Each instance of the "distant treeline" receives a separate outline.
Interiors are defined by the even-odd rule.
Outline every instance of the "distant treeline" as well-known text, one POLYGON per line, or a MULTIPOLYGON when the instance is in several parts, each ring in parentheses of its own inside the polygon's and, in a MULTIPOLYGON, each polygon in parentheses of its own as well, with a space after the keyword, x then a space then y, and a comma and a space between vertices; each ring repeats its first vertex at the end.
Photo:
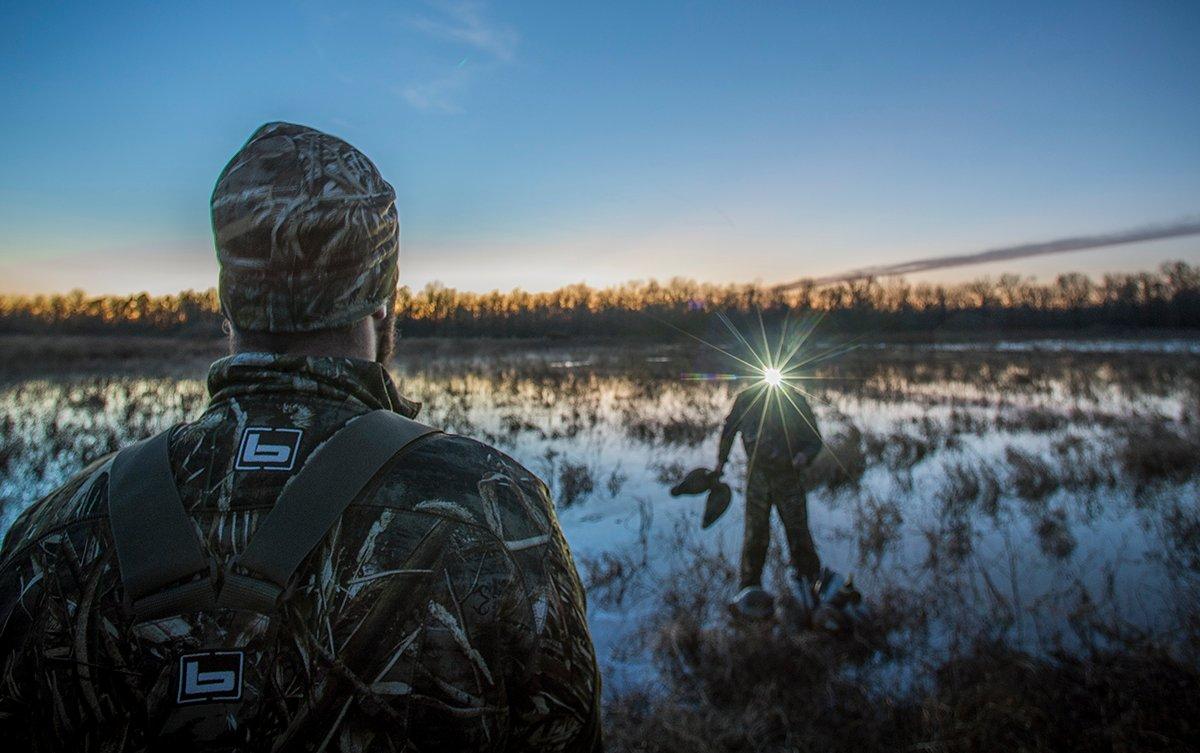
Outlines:
MULTIPOLYGON (((913 284, 900 279, 868 279, 828 286, 804 285, 783 292, 763 285, 710 284, 677 278, 666 283, 638 281, 598 290, 578 283, 550 292, 464 292, 433 283, 416 292, 404 286, 397 293, 398 327, 404 336, 585 337, 625 336, 670 337, 676 328, 692 331, 711 325, 711 313, 724 312, 736 321, 761 314, 769 324, 789 314, 825 313, 824 329, 841 332, 918 333, 945 330, 1073 330, 1111 328, 1200 329, 1200 267, 1170 261, 1155 272, 1108 274, 1097 280, 1079 273, 1063 274, 1048 284, 1011 274, 954 284, 913 284)), ((222 322, 215 290, 160 296, 146 295, 90 297, 78 290, 66 294, 0 297, 0 332, 28 333, 220 335, 222 322)))

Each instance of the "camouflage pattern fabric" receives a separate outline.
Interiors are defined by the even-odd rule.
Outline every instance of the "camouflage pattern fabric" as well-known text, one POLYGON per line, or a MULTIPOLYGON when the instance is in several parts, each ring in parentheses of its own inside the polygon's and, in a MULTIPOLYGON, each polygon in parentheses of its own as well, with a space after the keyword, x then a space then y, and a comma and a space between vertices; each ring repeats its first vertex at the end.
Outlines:
MULTIPOLYGON (((0 556, 0 731, 12 749, 89 751, 142 750, 337 751, 503 750, 586 751, 599 750, 599 677, 586 621, 585 597, 544 484, 506 455, 478 442, 452 435, 434 435, 402 455, 376 477, 302 566, 277 614, 271 618, 226 609, 132 624, 126 608, 106 515, 107 459, 101 459, 24 513, 9 531, 0 556), (179 656, 212 645, 246 646, 245 699, 216 715, 179 706, 171 674, 179 656)), ((300 431, 296 465, 352 417, 381 407, 412 416, 418 407, 400 397, 382 366, 352 359, 242 354, 218 361, 209 373, 210 406, 196 422, 176 427, 170 438, 170 457, 180 494, 208 555, 221 565, 241 551, 293 472, 237 469, 240 437, 247 427, 290 427, 300 431)))
POLYGON ((750 586, 762 586, 762 573, 771 535, 770 520, 771 508, 776 509, 782 522, 791 563, 797 575, 805 576, 814 582, 820 572, 821 565, 808 523, 807 504, 802 472, 796 470, 768 469, 759 468, 750 472, 747 477, 745 528, 739 572, 741 589, 750 586))
POLYGON ((212 222, 220 270, 219 291, 224 313, 237 328, 250 331, 297 332, 334 328, 360 320, 393 298, 398 278, 399 224, 393 188, 365 155, 341 139, 304 126, 275 122, 261 126, 221 172, 211 198, 212 222))
POLYGON ((792 460, 797 453, 803 452, 810 463, 821 451, 823 443, 814 412, 805 397, 785 387, 771 387, 761 383, 739 392, 723 426, 719 444, 718 465, 725 465, 736 434, 741 433, 743 445, 752 470, 758 466, 777 470, 792 468, 792 460))
POLYGON ((796 467, 792 462, 799 452, 805 454, 805 465, 811 464, 824 446, 814 412, 804 396, 783 387, 772 388, 762 384, 740 391, 724 423, 719 444, 718 466, 724 466, 734 439, 739 432, 748 459, 745 526, 740 571, 741 587, 761 585, 761 576, 770 539, 770 510, 776 508, 783 524, 792 566, 798 575, 815 579, 820 571, 820 563, 808 524, 806 495, 804 485, 804 466, 796 467))

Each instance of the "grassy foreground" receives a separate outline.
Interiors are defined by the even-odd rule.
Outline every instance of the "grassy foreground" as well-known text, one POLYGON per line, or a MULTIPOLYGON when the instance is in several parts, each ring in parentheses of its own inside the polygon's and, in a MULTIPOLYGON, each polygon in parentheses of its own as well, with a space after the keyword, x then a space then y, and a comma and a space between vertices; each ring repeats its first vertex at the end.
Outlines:
POLYGON ((1200 618, 1192 622, 1184 652, 1094 621, 1086 625, 1094 640, 1088 650, 1034 655, 1013 649, 1000 639, 968 638, 945 659, 923 664, 906 643, 921 612, 919 595, 900 593, 878 595, 871 629, 837 636, 796 629, 789 625, 790 603, 784 599, 780 618, 761 626, 732 625, 712 619, 734 576, 724 563, 699 554, 691 569, 680 569, 677 583, 666 592, 662 621, 647 631, 661 679, 657 685, 616 693, 605 708, 609 751, 725 753, 813 751, 1200 751, 1200 675, 1195 658, 1200 647, 1200 618), (905 663, 913 673, 903 680, 887 668, 905 663))
MULTIPOLYGON (((797 630, 787 601, 778 622, 735 628, 724 618, 724 601, 734 588, 733 552, 684 536, 645 554, 651 534, 671 537, 669 514, 652 530, 650 518, 680 473, 708 459, 729 395, 707 383, 680 380, 680 373, 724 368, 680 348, 641 349, 567 341, 404 339, 397 365, 406 393, 423 402, 425 419, 520 455, 551 483, 561 511, 586 534, 589 521, 627 515, 639 541, 616 540, 577 554, 592 606, 624 618, 626 651, 654 662, 653 680, 637 687, 611 682, 605 710, 610 751, 875 751, 1200 750, 1200 515, 1196 492, 1200 466, 1200 364, 1197 355, 961 351, 911 347, 862 348, 827 366, 820 412, 834 463, 822 456, 809 476, 812 509, 835 510, 856 556, 844 566, 895 575, 888 587, 863 588, 876 618, 855 634, 833 636, 797 630), (1118 516, 1151 527, 1155 566, 1171 574, 1169 629, 1152 635, 1119 618, 1103 586, 1018 603, 1004 581, 974 602, 959 596, 968 571, 1003 579, 1005 573, 976 565, 985 532, 1024 540, 1025 571, 1098 568, 1085 557, 1104 521, 1118 516), (1025 652, 1010 638, 1023 613, 1067 613, 1069 647, 1047 642, 1025 652), (921 537, 906 575, 895 566, 913 536, 921 537), (651 613, 644 623, 628 607, 640 597, 651 613), (680 559, 666 575, 656 568, 677 552, 680 559)), ((226 351, 222 340, 0 335, 0 514, 16 512, 86 461, 203 410, 205 367, 226 351)), ((1140 593, 1146 584, 1126 578, 1120 587, 1140 593)))

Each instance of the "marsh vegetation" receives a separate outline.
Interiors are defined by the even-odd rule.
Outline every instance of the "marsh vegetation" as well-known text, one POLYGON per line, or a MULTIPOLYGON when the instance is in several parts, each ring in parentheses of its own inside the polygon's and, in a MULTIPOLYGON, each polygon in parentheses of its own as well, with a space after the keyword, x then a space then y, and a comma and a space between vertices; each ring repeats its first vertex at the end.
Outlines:
MULTIPOLYGON (((693 347, 659 348, 433 340, 402 342, 396 375, 407 395, 423 403, 423 420, 497 445, 548 480, 589 592, 589 617, 604 673, 611 743, 618 750, 918 749, 922 750, 1061 749, 1074 739, 1076 749, 1187 750, 1197 745, 1200 674, 1200 356, 1190 347, 1106 343, 974 347, 866 346, 820 366, 811 390, 828 446, 808 476, 810 520, 824 564, 854 575, 873 617, 854 631, 827 635, 794 629, 777 545, 768 571, 784 605, 777 620, 757 627, 732 627, 725 618, 741 536, 740 497, 714 528, 701 532, 696 498, 670 498, 666 489, 688 468, 713 464, 717 430, 734 394, 730 382, 683 381, 679 375, 730 368, 693 347)), ((0 496, 5 521, 95 457, 203 411, 205 348, 158 348, 117 358, 72 360, 65 345, 60 358, 15 360, 0 384, 0 496)), ((729 477, 739 495, 746 460, 736 450, 729 477)))

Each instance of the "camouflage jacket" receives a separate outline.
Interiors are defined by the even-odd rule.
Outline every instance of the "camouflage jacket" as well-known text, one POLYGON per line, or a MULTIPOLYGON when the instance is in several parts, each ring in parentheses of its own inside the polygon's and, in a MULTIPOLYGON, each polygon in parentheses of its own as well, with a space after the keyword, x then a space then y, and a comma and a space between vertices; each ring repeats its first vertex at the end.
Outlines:
MULTIPOLYGON (((164 749, 383 751, 472 750, 592 751, 599 748, 599 676, 586 621, 584 593, 544 484, 512 459, 480 442, 453 435, 433 435, 398 457, 366 487, 304 564, 271 620, 246 614, 200 613, 133 624, 125 602, 107 519, 107 459, 99 460, 25 512, 10 529, 0 556, 0 731, 10 749, 92 751, 164 749), (245 671, 246 700, 217 725, 180 722, 169 677, 172 657, 230 638, 248 647, 245 671)), ((385 407, 413 417, 417 407, 399 396, 385 369, 373 363, 344 359, 244 354, 217 361, 209 374, 210 405, 197 421, 173 429, 169 454, 181 497, 210 558, 220 565, 243 548, 291 473, 236 469, 240 434, 246 426, 286 426, 301 430, 295 466, 353 416, 385 407)))
POLYGON ((804 396, 785 386, 771 388, 764 383, 747 388, 738 393, 733 406, 723 425, 718 452, 718 464, 722 464, 727 460, 735 436, 740 432, 751 471, 755 470, 792 472, 792 460, 797 453, 804 452, 810 465, 824 446, 813 410, 804 396))

